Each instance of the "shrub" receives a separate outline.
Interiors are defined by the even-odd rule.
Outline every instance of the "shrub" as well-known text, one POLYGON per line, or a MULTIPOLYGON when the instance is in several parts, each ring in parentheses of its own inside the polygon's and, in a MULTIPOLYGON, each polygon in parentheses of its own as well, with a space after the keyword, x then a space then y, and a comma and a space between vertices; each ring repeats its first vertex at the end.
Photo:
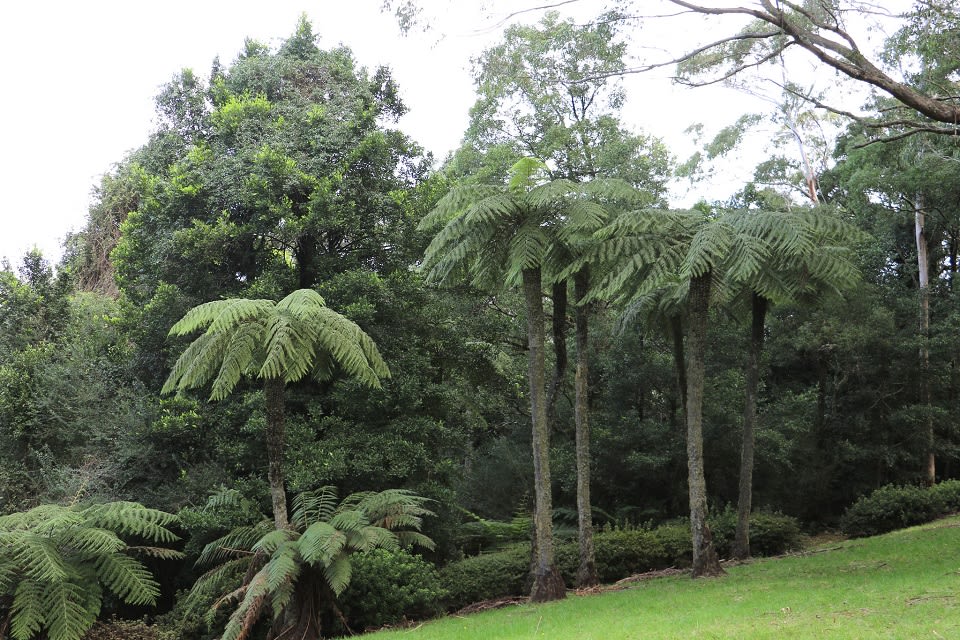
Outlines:
MULTIPOLYGON (((778 513, 760 511, 751 514, 749 534, 750 540, 750 553, 754 556, 773 556, 799 549, 802 545, 803 538, 799 523, 795 518, 778 513)), ((723 511, 710 517, 709 522, 718 554, 724 558, 730 557, 736 533, 737 519, 736 511, 728 507, 723 511)))
POLYGON ((518 543, 507 547, 500 551, 478 555, 448 564, 440 570, 441 586, 447 594, 445 605, 450 610, 456 610, 475 602, 523 594, 527 592, 530 557, 530 544, 518 543))
MULTIPOLYGON (((610 583, 633 574, 645 572, 654 569, 661 569, 670 566, 665 547, 654 531, 638 529, 598 532, 595 536, 595 553, 598 576, 601 583, 610 583)), ((577 559, 577 545, 574 541, 571 546, 577 559)))
POLYGON ((435 567, 420 557, 403 550, 379 549, 354 556, 351 582, 338 599, 339 606, 353 632, 357 632, 399 622, 404 619, 425 619, 439 614, 442 610, 442 602, 446 595, 435 567))
POLYGON ((750 546, 751 554, 759 556, 768 556, 777 555, 800 549, 803 543, 803 536, 798 519, 778 513, 758 512, 751 515, 750 524, 750 546))
MULTIPOLYGON (((851 537, 865 537, 879 534, 929 521, 943 514, 935 493, 929 489, 916 486, 903 486, 887 485, 876 490, 868 496, 863 496, 847 509, 841 519, 841 530, 851 537)), ((944 489, 941 498, 946 499, 949 490, 944 489)))
POLYGON ((931 487, 929 490, 933 495, 937 505, 940 515, 944 515, 960 511, 960 480, 947 480, 931 487))

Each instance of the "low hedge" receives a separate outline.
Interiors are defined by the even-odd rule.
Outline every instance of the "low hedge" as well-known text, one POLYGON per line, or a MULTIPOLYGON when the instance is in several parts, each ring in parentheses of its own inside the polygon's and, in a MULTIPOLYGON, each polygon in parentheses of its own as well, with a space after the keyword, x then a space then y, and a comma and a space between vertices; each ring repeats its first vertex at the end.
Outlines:
POLYGON ((937 518, 960 510, 960 480, 948 480, 929 488, 912 485, 886 485, 859 499, 847 509, 841 519, 841 528, 844 533, 852 537, 867 537, 931 521, 937 518))
MULTIPOLYGON (((691 564, 692 549, 689 525, 682 521, 662 525, 653 529, 631 528, 597 531, 594 537, 597 571, 601 582, 610 583, 634 574, 671 567, 687 567, 691 564)), ((445 603, 448 610, 455 610, 480 601, 527 594, 530 588, 529 577, 530 547, 529 543, 516 543, 497 551, 467 558, 449 564, 440 570, 441 584, 448 594, 445 603)), ((779 554, 799 547, 801 539, 799 525, 795 519, 783 515, 758 513, 751 517, 751 549, 758 555, 779 554)), ((578 563, 578 550, 576 540, 557 541, 555 552, 557 566, 569 587, 573 587, 578 563)), ((735 513, 731 527, 728 514, 724 512, 710 522, 721 532, 721 548, 729 549, 735 529, 735 513)))

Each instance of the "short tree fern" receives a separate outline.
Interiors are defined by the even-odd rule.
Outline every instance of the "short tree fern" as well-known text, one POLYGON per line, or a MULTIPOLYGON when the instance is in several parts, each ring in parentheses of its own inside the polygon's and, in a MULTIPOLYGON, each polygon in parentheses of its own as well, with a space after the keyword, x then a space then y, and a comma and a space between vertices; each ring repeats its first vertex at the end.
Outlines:
MULTIPOLYGON (((310 639, 321 637, 321 614, 334 610, 336 597, 350 584, 352 554, 379 548, 394 549, 415 544, 432 550, 433 542, 419 532, 423 517, 432 514, 425 506, 426 499, 402 490, 356 493, 338 502, 335 488, 325 487, 316 491, 303 493, 295 498, 289 529, 276 529, 266 520, 254 526, 240 527, 206 546, 198 561, 200 565, 215 565, 194 586, 190 597, 199 597, 213 583, 226 593, 213 604, 208 617, 210 623, 220 607, 235 606, 224 630, 221 640, 240 640, 247 638, 260 618, 269 612, 273 622, 267 638, 292 637, 310 639), (229 577, 242 567, 246 572, 240 584, 229 584, 229 577)), ((207 507, 215 507, 236 494, 232 492, 223 492, 213 497, 207 507)))
POLYGON ((158 584, 136 556, 143 555, 170 559, 180 557, 181 553, 162 546, 132 546, 125 541, 126 537, 157 544, 168 544, 178 539, 168 528, 176 517, 129 501, 87 505, 43 505, 28 511, 0 517, 0 629, 0 638, 29 639, 42 636, 54 640, 78 640, 95 622, 105 595, 111 593, 124 602, 135 605, 154 605, 159 594, 158 584))

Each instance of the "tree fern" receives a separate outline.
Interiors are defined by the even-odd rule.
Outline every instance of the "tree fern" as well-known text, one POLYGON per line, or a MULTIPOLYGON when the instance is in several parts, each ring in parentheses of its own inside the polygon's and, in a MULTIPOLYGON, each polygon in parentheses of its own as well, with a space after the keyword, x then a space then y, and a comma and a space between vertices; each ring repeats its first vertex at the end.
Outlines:
MULTIPOLYGON (((27 512, 11 514, 0 518, 0 595, 13 598, 9 612, 11 636, 17 640, 28 640, 42 632, 51 640, 77 640, 90 628, 98 615, 105 589, 124 602, 137 605, 154 604, 159 594, 157 583, 143 565, 131 553, 144 547, 130 547, 123 538, 129 535, 152 542, 169 543, 178 539, 167 527, 174 522, 175 516, 127 502, 90 505, 43 505, 27 512)), ((178 551, 149 546, 157 556, 171 559, 181 557, 178 551)))
MULTIPOLYGON (((273 529, 268 521, 253 527, 242 527, 207 545, 197 563, 202 565, 217 561, 225 564, 205 574, 194 587, 189 597, 197 598, 206 585, 230 574, 224 567, 230 564, 262 557, 261 566, 254 565, 244 584, 228 586, 225 594, 212 604, 211 613, 220 607, 236 604, 221 638, 245 638, 265 612, 271 611, 275 622, 271 635, 289 633, 296 637, 319 637, 320 611, 307 612, 289 609, 301 602, 323 602, 328 608, 334 604, 330 597, 342 593, 351 578, 351 555, 356 552, 379 548, 394 548, 411 542, 432 549, 433 543, 419 532, 423 516, 432 515, 425 506, 426 500, 405 491, 364 492, 338 501, 334 487, 325 487, 296 496, 290 528, 282 530, 273 529), (296 618, 298 629, 282 628, 282 621, 296 618)), ((224 501, 223 494, 218 495, 207 508, 213 508, 224 501)))

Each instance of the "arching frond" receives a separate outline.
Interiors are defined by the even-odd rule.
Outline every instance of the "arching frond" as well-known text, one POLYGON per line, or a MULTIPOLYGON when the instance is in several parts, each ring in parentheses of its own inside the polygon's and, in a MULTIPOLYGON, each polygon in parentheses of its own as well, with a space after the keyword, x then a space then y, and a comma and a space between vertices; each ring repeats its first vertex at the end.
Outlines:
POLYGON ((295 497, 293 503, 292 521, 298 525, 305 528, 314 523, 327 521, 334 515, 337 505, 337 495, 336 488, 332 486, 324 486, 317 490, 304 492, 295 497))
POLYGON ((44 589, 41 602, 45 612, 44 616, 49 640, 78 640, 93 625, 99 612, 99 593, 89 585, 82 586, 70 581, 48 583, 44 589), (90 601, 95 598, 95 602, 90 601))
POLYGON ((101 582, 111 591, 128 604, 139 605, 154 605, 159 595, 159 586, 150 573, 137 560, 122 554, 108 554, 100 557, 96 565, 97 574, 101 582))

